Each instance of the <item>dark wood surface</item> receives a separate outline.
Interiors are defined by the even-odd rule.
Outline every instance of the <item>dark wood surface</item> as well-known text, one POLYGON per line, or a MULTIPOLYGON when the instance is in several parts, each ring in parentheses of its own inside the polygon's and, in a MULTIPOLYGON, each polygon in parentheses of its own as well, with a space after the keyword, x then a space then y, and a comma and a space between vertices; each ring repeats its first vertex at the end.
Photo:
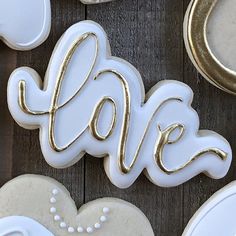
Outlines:
POLYGON ((47 165, 41 153, 37 131, 30 131, 20 128, 12 119, 7 108, 6 93, 7 83, 10 73, 18 66, 30 66, 37 70, 43 78, 50 56, 55 44, 61 35, 70 25, 84 19, 95 20, 103 26, 109 36, 113 55, 121 57, 132 63, 141 72, 147 92, 156 83, 161 80, 170 79, 182 81, 190 85, 195 94, 193 106, 199 113, 202 128, 212 129, 226 137, 231 144, 234 152, 236 152, 236 98, 215 88, 205 81, 196 71, 186 54, 182 38, 182 24, 185 10, 190 0, 117 0, 112 3, 90 6, 84 6, 77 0, 52 0, 52 31, 47 41, 41 46, 31 52, 17 52, 10 49, 0 41, 0 154, 0 185, 21 174, 30 173, 47 175, 53 177, 64 184, 69 190, 78 207, 84 203, 99 197, 117 197, 131 202, 141 209, 150 220, 156 235, 167 236, 181 235, 188 221, 197 209, 217 190, 236 178, 236 161, 233 161, 232 166, 227 176, 220 180, 213 180, 205 176, 201 175, 178 187, 168 189, 157 187, 150 182, 142 175, 130 189, 120 190, 112 185, 104 173, 102 160, 87 156, 71 168, 60 170, 54 169, 47 165))

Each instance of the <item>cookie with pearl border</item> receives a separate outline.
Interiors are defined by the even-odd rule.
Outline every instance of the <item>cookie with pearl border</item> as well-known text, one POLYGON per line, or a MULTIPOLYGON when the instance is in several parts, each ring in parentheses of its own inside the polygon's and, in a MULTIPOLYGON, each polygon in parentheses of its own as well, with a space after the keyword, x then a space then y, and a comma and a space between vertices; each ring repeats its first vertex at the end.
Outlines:
POLYGON ((50 32, 51 24, 51 7, 50 0, 12 0, 8 0, 6 1, 2 0, 0 3, 0 37, 7 45, 13 49, 20 50, 30 50, 37 47, 44 42, 47 38, 50 32))
POLYGON ((29 229, 30 235, 37 236, 42 236, 36 231, 43 232, 44 236, 58 235, 63 236, 73 235, 118 236, 122 235, 127 236, 154 236, 152 228, 146 216, 135 206, 123 200, 112 198, 104 198, 92 201, 82 206, 78 211, 74 202, 65 187, 53 179, 48 177, 36 175, 22 175, 5 184, 0 190, 0 235, 8 236, 15 232, 25 232, 29 229))

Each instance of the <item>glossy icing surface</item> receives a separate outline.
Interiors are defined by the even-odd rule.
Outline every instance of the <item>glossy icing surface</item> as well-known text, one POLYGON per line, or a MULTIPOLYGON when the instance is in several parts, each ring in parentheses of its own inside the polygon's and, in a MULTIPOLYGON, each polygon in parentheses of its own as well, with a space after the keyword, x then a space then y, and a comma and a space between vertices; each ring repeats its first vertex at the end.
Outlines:
POLYGON ((162 186, 176 186, 203 172, 214 178, 222 178, 227 172, 231 162, 232 155, 230 146, 224 138, 210 130, 199 131, 199 119, 197 114, 190 106, 193 96, 191 89, 186 85, 177 81, 161 81, 145 96, 144 86, 140 75, 134 67, 120 58, 112 57, 106 35, 102 28, 94 22, 84 21, 74 25, 66 31, 54 51, 43 84, 41 79, 36 72, 29 68, 20 68, 12 73, 8 86, 8 103, 10 111, 16 122, 25 128, 32 129, 40 128, 40 141, 43 154, 47 162, 52 166, 58 168, 64 168, 72 165, 81 159, 85 152, 100 158, 108 154, 104 164, 106 172, 112 183, 121 188, 129 187, 145 169, 148 177, 154 184, 162 186))
POLYGON ((49 33, 51 25, 51 15, 50 0, 12 0, 0 0, 0 36, 6 44, 14 49, 21 50, 29 50, 34 48, 38 46, 45 41, 49 33))
POLYGON ((3 236, 55 236, 50 232, 44 227, 34 220, 30 218, 22 216, 8 216, 10 217, 5 217, 0 219, 0 235, 3 236))
POLYGON ((185 230, 182 236, 206 236, 213 235, 218 236, 225 235, 230 236, 234 236, 236 233, 235 217, 234 217, 236 209, 236 182, 232 182, 232 183, 228 185, 213 195, 197 212, 190 221, 185 230))

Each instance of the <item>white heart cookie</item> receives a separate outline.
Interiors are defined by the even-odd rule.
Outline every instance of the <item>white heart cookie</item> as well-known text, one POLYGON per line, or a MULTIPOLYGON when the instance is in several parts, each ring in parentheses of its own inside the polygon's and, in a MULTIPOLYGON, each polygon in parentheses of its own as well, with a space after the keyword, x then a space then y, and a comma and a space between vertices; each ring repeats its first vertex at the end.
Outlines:
POLYGON ((210 235, 219 236, 235 236, 236 234, 235 214, 236 210, 236 181, 231 183, 225 187, 214 194, 197 212, 190 221, 187 226, 182 236, 212 236, 210 235))
POLYGON ((205 130, 199 131, 199 119, 197 114, 191 107, 193 93, 187 85, 176 81, 162 81, 152 88, 145 98, 144 86, 140 75, 134 67, 120 58, 112 57, 106 35, 102 28, 94 22, 88 21, 82 21, 68 29, 58 43, 52 55, 45 78, 44 83, 36 72, 29 68, 19 68, 12 73, 8 86, 8 105, 13 118, 23 127, 29 129, 40 128, 40 141, 42 151, 47 162, 52 166, 58 168, 64 168, 72 165, 81 159, 86 152, 97 157, 105 157, 105 170, 113 184, 121 188, 129 187, 144 170, 149 179, 154 183, 161 186, 176 186, 203 172, 214 178, 222 178, 227 172, 231 162, 232 152, 229 144, 224 138, 214 132, 205 130))
POLYGON ((153 230, 149 222, 143 213, 137 208, 131 204, 120 199, 108 198, 99 199, 86 204, 80 208, 78 213, 76 206, 69 193, 60 183, 48 177, 33 175, 24 175, 14 179, 3 186, 0 190, 0 235, 9 236, 49 236, 58 235, 62 236, 75 235, 86 235, 91 234, 95 236, 138 236, 154 236, 153 230))
POLYGON ((29 50, 34 48, 38 46, 45 41, 49 34, 51 25, 51 13, 50 0, 0 0, 0 36, 7 45, 14 49, 21 50, 29 50))

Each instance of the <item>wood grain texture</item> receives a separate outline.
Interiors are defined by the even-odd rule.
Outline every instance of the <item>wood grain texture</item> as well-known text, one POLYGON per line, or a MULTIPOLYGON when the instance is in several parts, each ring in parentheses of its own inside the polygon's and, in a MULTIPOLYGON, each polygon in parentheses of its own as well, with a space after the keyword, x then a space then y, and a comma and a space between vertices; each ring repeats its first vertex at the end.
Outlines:
POLYGON ((87 156, 73 167, 62 170, 57 170, 48 166, 41 155, 37 131, 28 131, 19 127, 12 119, 7 108, 6 95, 6 88, 9 75, 18 66, 29 66, 37 70, 43 79, 54 46, 64 31, 71 25, 83 19, 95 20, 103 26, 107 33, 110 41, 113 55, 121 57, 133 64, 140 71, 147 91, 160 80, 171 79, 182 81, 190 85, 195 94, 193 105, 200 115, 201 128, 212 129, 226 137, 232 145, 233 151, 236 151, 236 98, 215 88, 208 83, 198 74, 188 58, 182 41, 182 25, 184 13, 190 0, 118 0, 114 2, 100 5, 85 6, 77 0, 52 0, 52 31, 47 41, 40 47, 29 52, 17 52, 8 48, 0 42, 0 106, 1 110, 0 121, 0 185, 10 179, 21 174, 30 173, 42 174, 53 177, 63 183, 70 191, 78 206, 84 203, 99 197, 118 197, 137 205, 150 219, 156 235, 167 236, 181 235, 186 224, 197 209, 217 190, 236 178, 236 161, 234 161, 227 177, 221 180, 213 180, 203 175, 198 176, 187 183, 175 188, 166 189, 155 186, 148 181, 146 177, 141 176, 131 188, 124 190, 120 190, 111 184, 104 172, 102 160, 87 156))
POLYGON ((16 66, 16 52, 9 50, 7 46, 0 42, 0 99, 0 109, 1 113, 0 118, 0 185, 11 179, 12 175, 13 153, 12 155, 13 149, 13 136, 14 136, 12 119, 8 111, 7 102, 7 93, 6 91, 8 78, 16 66))
MULTIPOLYGON (((143 78, 146 90, 147 91, 160 80, 167 79, 182 79, 183 69, 183 59, 182 26, 183 6, 177 1, 170 0, 156 1, 140 1, 134 0, 122 1, 118 1, 106 5, 87 6, 87 19, 92 19, 101 24, 107 33, 110 42, 113 55, 118 56, 125 59, 134 65, 140 72, 143 78)), ((101 161, 90 158, 85 160, 86 164, 85 187, 86 201, 99 197, 103 197, 106 192, 108 196, 119 197, 129 201, 141 208, 146 215, 151 221, 156 235, 170 235, 174 233, 177 235, 181 235, 181 229, 174 226, 178 225, 182 225, 182 186, 174 189, 163 189, 155 186, 151 183, 142 175, 133 186, 126 190, 120 190, 112 186, 112 185, 105 175, 103 170, 103 166, 101 161), (180 208, 175 208, 177 202, 180 208), (176 227, 176 232, 172 231, 176 227)))

